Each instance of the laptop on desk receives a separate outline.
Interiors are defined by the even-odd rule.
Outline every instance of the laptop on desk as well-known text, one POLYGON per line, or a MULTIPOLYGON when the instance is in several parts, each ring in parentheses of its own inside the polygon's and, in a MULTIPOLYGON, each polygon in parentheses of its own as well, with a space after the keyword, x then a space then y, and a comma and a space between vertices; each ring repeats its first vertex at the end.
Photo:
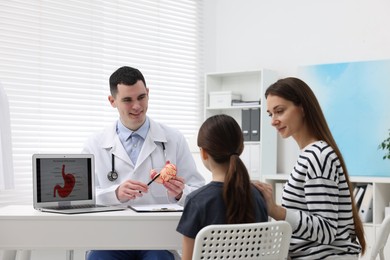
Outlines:
POLYGON ((120 210, 125 210, 118 206, 96 205, 94 162, 94 156, 91 154, 35 154, 32 156, 33 174, 33 205, 36 210, 55 213, 70 214, 98 212, 120 210))

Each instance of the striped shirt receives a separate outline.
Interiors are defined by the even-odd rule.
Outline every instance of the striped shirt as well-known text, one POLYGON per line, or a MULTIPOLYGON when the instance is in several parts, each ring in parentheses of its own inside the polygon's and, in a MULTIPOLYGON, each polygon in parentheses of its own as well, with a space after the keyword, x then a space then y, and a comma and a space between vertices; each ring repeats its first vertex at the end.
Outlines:
POLYGON ((283 190, 282 205, 287 209, 286 220, 291 224, 293 232, 290 248, 290 255, 291 259, 330 259, 336 256, 358 255, 362 251, 355 234, 352 207, 351 196, 345 176, 339 160, 332 147, 323 141, 318 141, 309 145, 303 149, 295 165, 283 190))

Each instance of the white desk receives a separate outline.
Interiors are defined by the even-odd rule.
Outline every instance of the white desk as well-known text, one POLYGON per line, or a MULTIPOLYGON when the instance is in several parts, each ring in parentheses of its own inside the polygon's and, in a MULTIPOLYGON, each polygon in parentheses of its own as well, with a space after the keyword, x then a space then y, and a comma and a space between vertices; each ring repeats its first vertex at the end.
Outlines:
POLYGON ((20 249, 24 250, 41 249, 59 249, 72 250, 79 249, 83 250, 98 249, 181 249, 181 236, 176 229, 181 213, 172 212, 154 213, 138 213, 131 210, 109 212, 67 215, 51 213, 45 213, 34 210, 32 206, 7 206, 5 207, 0 207, 0 249, 5 250, 11 250, 20 249))

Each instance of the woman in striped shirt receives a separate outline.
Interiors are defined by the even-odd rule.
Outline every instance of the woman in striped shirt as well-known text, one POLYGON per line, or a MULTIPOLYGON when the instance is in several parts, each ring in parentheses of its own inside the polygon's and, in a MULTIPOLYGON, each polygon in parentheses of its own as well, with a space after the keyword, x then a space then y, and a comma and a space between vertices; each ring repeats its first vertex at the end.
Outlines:
POLYGON ((364 237, 364 230, 352 195, 352 188, 348 176, 347 169, 342 156, 330 131, 318 101, 310 87, 300 79, 291 77, 279 80, 266 89, 267 110, 272 120, 272 124, 283 138, 292 136, 297 143, 301 151, 298 159, 283 190, 282 205, 277 205, 274 199, 271 185, 260 182, 256 182, 257 189, 261 190, 267 202, 269 216, 277 220, 286 220, 291 224, 293 232, 290 248, 290 259, 354 259, 358 259, 358 255, 365 252, 366 243, 364 237))

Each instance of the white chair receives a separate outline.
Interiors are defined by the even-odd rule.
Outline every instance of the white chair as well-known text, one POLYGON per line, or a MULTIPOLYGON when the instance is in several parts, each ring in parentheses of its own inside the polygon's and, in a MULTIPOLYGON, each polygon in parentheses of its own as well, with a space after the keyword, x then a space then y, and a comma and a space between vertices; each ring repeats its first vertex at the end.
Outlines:
POLYGON ((375 260, 379 254, 379 260, 385 260, 384 253, 384 248, 388 239, 390 232, 390 216, 387 216, 383 221, 379 228, 379 233, 372 248, 371 253, 370 260, 375 260))
POLYGON ((273 221, 269 222, 242 224, 233 224, 211 225, 205 227, 199 231, 195 239, 193 255, 193 260, 210 259, 254 259, 271 260, 287 259, 291 235, 291 226, 285 221, 273 221))

